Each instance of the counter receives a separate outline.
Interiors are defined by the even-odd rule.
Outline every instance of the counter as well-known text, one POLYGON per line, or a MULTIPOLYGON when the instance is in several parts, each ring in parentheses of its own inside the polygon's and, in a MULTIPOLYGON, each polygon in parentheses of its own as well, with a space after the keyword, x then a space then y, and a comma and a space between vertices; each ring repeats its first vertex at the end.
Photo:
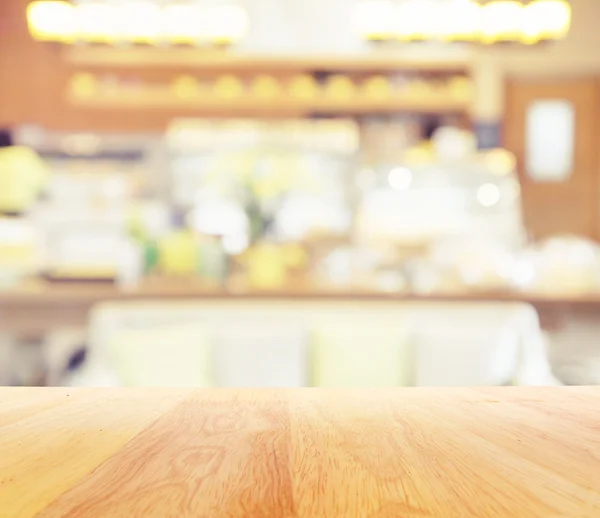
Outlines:
POLYGON ((488 389, 397 389, 356 391, 284 390, 102 389, 0 389, 0 514, 4 517, 163 517, 388 518, 427 516, 447 518, 521 517, 600 517, 600 388, 488 389))
POLYGON ((213 300, 268 299, 276 301, 321 301, 408 302, 489 302, 493 301, 530 303, 537 309, 543 326, 547 329, 555 329, 573 312, 597 315, 600 311, 600 294, 572 295, 550 295, 533 293, 503 292, 463 292, 425 295, 402 293, 391 293, 362 290, 318 290, 313 287, 299 287, 276 292, 232 291, 204 285, 200 282, 187 279, 157 279, 144 282, 135 288, 123 289, 112 283, 69 282, 61 283, 52 283, 41 281, 28 282, 0 292, 0 331, 7 331, 33 338, 37 338, 52 330, 63 327, 83 327, 87 325, 90 310, 97 304, 109 301, 172 300, 213 300))

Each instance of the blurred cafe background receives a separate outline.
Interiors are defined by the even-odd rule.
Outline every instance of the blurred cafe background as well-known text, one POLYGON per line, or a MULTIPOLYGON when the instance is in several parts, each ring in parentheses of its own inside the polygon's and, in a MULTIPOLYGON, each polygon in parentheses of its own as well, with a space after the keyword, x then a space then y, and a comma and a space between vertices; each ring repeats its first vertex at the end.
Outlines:
POLYGON ((594 0, 0 0, 0 385, 138 386, 439 386, 600 384, 600 36, 600 1, 594 0))

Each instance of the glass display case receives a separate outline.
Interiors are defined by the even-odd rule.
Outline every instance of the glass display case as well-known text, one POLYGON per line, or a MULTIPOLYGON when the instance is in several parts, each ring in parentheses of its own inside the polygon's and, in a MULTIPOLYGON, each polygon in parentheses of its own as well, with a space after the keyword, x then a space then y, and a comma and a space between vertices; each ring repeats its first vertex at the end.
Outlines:
POLYGON ((173 204, 189 212, 191 226, 202 233, 222 236, 226 248, 232 253, 241 252, 249 243, 266 237, 277 242, 299 241, 317 233, 348 234, 351 223, 348 189, 358 147, 358 133, 356 124, 349 120, 323 120, 250 121, 246 120, 182 120, 174 122, 168 131, 167 140, 170 156, 171 197, 173 204))
MULTIPOLYGON (((160 192, 158 167, 162 140, 159 136, 142 135, 68 133, 48 132, 39 128, 23 127, 16 132, 16 142, 35 150, 47 164, 50 172, 44 195, 27 216, 37 230, 43 257, 43 272, 52 279, 79 279, 116 278, 127 249, 130 216, 141 204, 142 210, 147 212, 147 204, 141 202, 147 198, 155 199, 155 194, 160 192)), ((167 213, 163 209, 162 220, 167 219, 167 213)), ((156 215, 156 202, 151 210, 156 215)))

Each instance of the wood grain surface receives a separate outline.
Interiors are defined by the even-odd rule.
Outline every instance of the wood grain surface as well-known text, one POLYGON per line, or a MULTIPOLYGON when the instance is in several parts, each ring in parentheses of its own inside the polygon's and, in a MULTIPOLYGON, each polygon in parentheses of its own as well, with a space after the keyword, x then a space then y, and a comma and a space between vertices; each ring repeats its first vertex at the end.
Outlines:
POLYGON ((563 387, 535 389, 515 388, 483 389, 294 390, 90 389, 0 389, 0 517, 255 517, 259 518, 316 517, 386 518, 413 517, 600 517, 600 389, 563 387))

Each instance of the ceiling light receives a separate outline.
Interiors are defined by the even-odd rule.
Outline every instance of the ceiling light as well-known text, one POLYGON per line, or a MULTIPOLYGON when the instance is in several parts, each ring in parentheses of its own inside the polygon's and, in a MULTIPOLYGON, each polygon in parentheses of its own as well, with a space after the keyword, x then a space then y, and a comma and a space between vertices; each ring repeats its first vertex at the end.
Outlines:
POLYGON ((567 35, 571 21, 571 9, 569 4, 563 0, 534 0, 525 7, 521 23, 521 35, 523 41, 527 43, 536 43, 542 40, 563 38, 567 35))
POLYGON ((109 43, 113 42, 119 38, 118 14, 116 8, 104 3, 97 2, 80 4, 76 9, 77 27, 77 37, 84 41, 102 43, 109 43))
POLYGON ((405 41, 421 40, 470 41, 486 43, 509 42, 536 43, 542 40, 563 38, 567 35, 571 21, 571 9, 568 0, 395 0, 361 0, 356 5, 354 14, 356 29, 363 39, 382 41, 400 40, 405 41))
POLYGON ((27 11, 27 16, 29 31, 34 39, 42 41, 53 41, 68 42, 72 41, 75 30, 75 11, 72 5, 66 2, 60 1, 40 1, 29 4, 27 11))
POLYGON ((522 3, 516 0, 494 0, 482 6, 481 15, 481 38, 484 43, 493 43, 503 41, 518 41, 522 24, 523 14, 524 8, 522 3))
POLYGON ((481 16, 481 7, 475 0, 451 0, 443 5, 443 12, 437 15, 439 20, 439 26, 438 28, 440 36, 443 40, 456 41, 471 41, 475 40, 480 26, 481 16))
POLYGON ((176 43, 192 44, 198 42, 206 32, 205 25, 205 18, 200 7, 196 5, 188 4, 175 4, 166 6, 164 10, 164 31, 169 41, 176 43))
POLYGON ((124 40, 140 43, 154 43, 162 37, 163 11, 158 5, 148 2, 137 1, 139 2, 129 2, 120 7, 119 14, 120 35, 124 40))
POLYGON ((359 3, 354 14, 354 24, 358 32, 364 39, 375 40, 389 39, 394 35, 395 29, 394 25, 397 13, 394 3, 389 0, 367 0, 359 3))
POLYGON ((248 17, 246 12, 241 6, 234 4, 224 4, 222 5, 217 5, 208 10, 206 14, 208 22, 207 25, 207 36, 214 42, 223 44, 224 43, 228 44, 233 42, 238 41, 244 37, 248 29, 248 17))
POLYGON ((440 29, 441 19, 439 9, 440 5, 430 0, 408 0, 399 4, 395 14, 396 37, 401 40, 425 40, 434 38, 440 36, 440 29))

